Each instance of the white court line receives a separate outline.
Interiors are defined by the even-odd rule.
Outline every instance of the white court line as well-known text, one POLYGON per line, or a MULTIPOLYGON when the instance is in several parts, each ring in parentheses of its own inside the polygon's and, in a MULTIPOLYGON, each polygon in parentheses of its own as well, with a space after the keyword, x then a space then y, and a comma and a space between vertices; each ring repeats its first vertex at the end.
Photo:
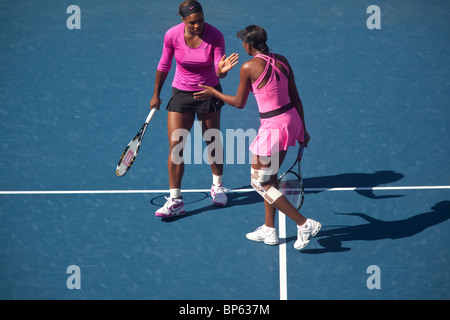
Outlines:
POLYGON ((409 186, 387 187, 346 187, 324 188, 305 188, 305 191, 313 192, 322 191, 358 191, 377 190, 381 190, 379 191, 386 190, 425 190, 446 189, 450 189, 450 186, 444 186, 446 185, 442 186, 409 186))
MULTIPOLYGON (((0 191, 0 195, 53 195, 76 194, 149 194, 168 193, 170 190, 62 190, 58 191, 0 191)), ((286 246, 286 218, 284 214, 279 214, 279 235, 280 239, 279 250, 279 269, 280 291, 280 300, 287 300, 287 269, 286 246)), ((429 190, 450 189, 450 186, 400 186, 396 187, 346 187, 324 188, 305 188, 305 192, 319 192, 342 191, 373 191, 377 190, 381 191, 386 190, 429 190)), ((187 189, 181 191, 185 193, 206 192, 210 192, 210 189, 187 189)), ((249 192, 254 190, 250 188, 245 188, 243 189, 230 189, 226 191, 232 193, 249 192)))
POLYGON ((279 273, 280 295, 280 300, 287 300, 287 269, 286 246, 286 216, 280 211, 278 215, 279 229, 279 236, 280 240, 279 247, 279 273))
MULTIPOLYGON (((38 191, 0 191, 0 195, 41 195, 64 194, 144 194, 167 193, 170 191, 166 189, 162 189, 160 190, 67 190, 45 191, 46 190, 38 191)), ((389 190, 427 190, 446 189, 450 189, 450 186, 444 186, 409 186, 387 187, 351 187, 309 188, 305 188, 305 192, 309 192, 352 191, 367 191, 371 190, 373 191, 380 190, 378 191, 389 190)), ((181 193, 210 192, 210 189, 183 189, 181 193)), ((232 193, 236 193, 254 191, 250 188, 245 188, 243 189, 228 189, 227 192, 232 193)))

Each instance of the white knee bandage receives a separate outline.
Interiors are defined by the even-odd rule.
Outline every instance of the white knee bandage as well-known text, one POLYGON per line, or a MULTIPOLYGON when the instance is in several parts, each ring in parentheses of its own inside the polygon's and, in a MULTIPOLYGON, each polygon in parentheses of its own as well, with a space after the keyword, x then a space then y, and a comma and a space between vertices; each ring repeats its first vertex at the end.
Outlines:
POLYGON ((265 190, 263 186, 267 185, 270 180, 271 175, 274 174, 271 169, 264 169, 256 170, 252 168, 251 171, 251 184, 254 189, 267 201, 271 204, 283 194, 276 188, 272 186, 269 189, 265 190))
POLYGON ((279 197, 283 195, 278 189, 272 186, 266 191, 266 192, 263 198, 271 204, 276 201, 279 197))
POLYGON ((255 180, 261 184, 263 185, 270 181, 270 178, 272 174, 273 174, 271 169, 267 169, 265 168, 258 170, 251 168, 251 177, 252 181, 255 180))

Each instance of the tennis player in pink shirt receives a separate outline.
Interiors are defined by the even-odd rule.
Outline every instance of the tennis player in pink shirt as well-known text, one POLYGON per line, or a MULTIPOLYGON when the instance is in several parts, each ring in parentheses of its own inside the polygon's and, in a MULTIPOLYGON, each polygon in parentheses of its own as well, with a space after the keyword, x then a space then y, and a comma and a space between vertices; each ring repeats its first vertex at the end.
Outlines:
POLYGON ((307 147, 310 137, 306 130, 303 106, 296 85, 293 71, 287 59, 282 55, 270 53, 267 44, 267 32, 259 26, 252 25, 237 33, 237 37, 242 39, 244 50, 253 58, 242 65, 240 72, 240 83, 235 96, 226 95, 209 85, 199 85, 206 90, 193 94, 199 99, 206 99, 210 97, 216 97, 228 104, 241 109, 245 106, 249 93, 253 93, 257 102, 261 120, 258 134, 249 148, 253 154, 251 173, 251 185, 264 198, 265 210, 265 224, 245 236, 250 240, 257 241, 270 245, 275 245, 279 243, 279 238, 274 227, 276 208, 297 223, 297 240, 294 244, 295 249, 302 249, 309 243, 311 238, 317 234, 321 227, 319 222, 304 217, 277 188, 278 187, 277 174, 289 147, 294 146, 298 142, 307 147))
MULTIPOLYGON (((183 159, 175 161, 172 151, 181 144, 186 144, 186 137, 174 138, 179 132, 189 132, 193 125, 196 115, 204 133, 209 129, 220 129, 220 121, 221 107, 225 104, 221 100, 213 97, 202 100, 194 99, 193 93, 200 90, 199 84, 205 84, 221 91, 219 79, 224 78, 229 70, 237 64, 238 54, 233 54, 226 58, 224 37, 220 31, 211 25, 205 22, 202 6, 198 1, 188 0, 180 3, 179 12, 182 18, 182 22, 167 31, 164 38, 164 44, 161 58, 157 67, 153 97, 150 102, 150 109, 154 108, 159 109, 161 103, 160 94, 174 58, 176 62, 175 75, 172 84, 172 96, 167 106, 168 114, 168 126, 169 148, 168 167, 170 194, 164 206, 156 211, 155 216, 166 218, 184 214, 185 210, 181 192, 181 183, 185 168, 183 159)), ((225 206, 228 200, 223 185, 223 160, 211 162, 213 178, 211 193, 214 205, 225 206)), ((208 145, 214 142, 216 150, 218 143, 222 146, 222 142, 210 141, 205 140, 208 145)))

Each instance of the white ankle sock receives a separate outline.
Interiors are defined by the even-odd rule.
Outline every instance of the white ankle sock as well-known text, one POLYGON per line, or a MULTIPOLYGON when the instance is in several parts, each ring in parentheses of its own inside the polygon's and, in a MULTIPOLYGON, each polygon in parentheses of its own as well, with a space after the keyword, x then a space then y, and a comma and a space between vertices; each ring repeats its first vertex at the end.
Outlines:
POLYGON ((297 226, 298 229, 308 229, 310 226, 308 220, 302 225, 301 226, 297 226))
POLYGON ((174 199, 174 198, 178 198, 181 197, 181 189, 179 188, 172 188, 174 189, 170 189, 170 197, 174 199))
POLYGON ((264 233, 267 235, 271 235, 276 229, 271 227, 266 227, 268 226, 264 225, 263 228, 264 233))
POLYGON ((223 176, 221 175, 214 175, 213 173, 213 183, 215 186, 220 185, 223 183, 223 176))

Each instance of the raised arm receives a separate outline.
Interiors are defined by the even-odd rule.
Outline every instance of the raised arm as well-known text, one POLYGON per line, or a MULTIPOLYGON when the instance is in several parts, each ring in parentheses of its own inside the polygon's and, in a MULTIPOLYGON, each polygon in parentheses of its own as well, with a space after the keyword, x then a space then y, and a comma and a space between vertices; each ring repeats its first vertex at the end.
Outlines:
POLYGON ((219 78, 223 78, 227 76, 228 71, 234 67, 239 61, 238 62, 239 55, 235 53, 234 53, 230 55, 230 56, 226 58, 226 55, 223 55, 221 59, 218 64, 216 74, 219 78))

